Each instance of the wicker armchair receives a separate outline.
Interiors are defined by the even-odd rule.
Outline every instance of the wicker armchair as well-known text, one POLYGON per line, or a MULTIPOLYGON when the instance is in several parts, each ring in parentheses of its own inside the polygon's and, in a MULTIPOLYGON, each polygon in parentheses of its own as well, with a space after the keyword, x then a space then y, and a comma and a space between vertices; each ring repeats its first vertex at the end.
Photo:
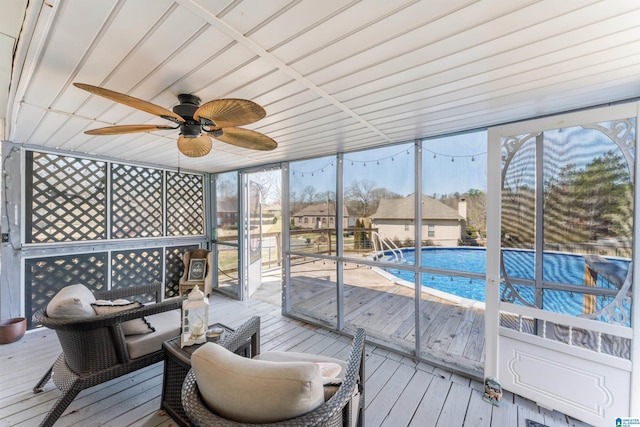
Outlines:
MULTIPOLYGON (((303 415, 287 420, 267 424, 271 426, 289 426, 293 427, 312 426, 364 426, 365 376, 364 368, 365 350, 365 333, 363 329, 358 329, 354 337, 345 375, 340 386, 332 397, 319 407, 303 415)), ((225 419, 217 415, 208 409, 203 402, 199 392, 194 371, 191 368, 184 382, 182 392, 182 404, 189 419, 194 426, 248 426, 257 424, 245 424, 225 419)))
MULTIPOLYGON (((140 308, 92 317, 75 319, 57 319, 48 317, 44 308, 33 314, 34 321, 56 332, 63 351, 55 362, 33 389, 35 393, 42 392, 44 387, 52 376, 55 384, 62 394, 40 424, 42 426, 52 426, 63 413, 80 391, 158 362, 164 360, 160 342, 154 351, 131 358, 129 352, 128 343, 129 337, 125 337, 121 326, 122 322, 181 308, 181 299, 177 298, 171 300, 145 305, 140 308)), ((116 299, 151 293, 156 295, 156 301, 160 301, 163 284, 156 284, 94 293, 98 299, 116 299)), ((170 333, 165 329, 147 334, 152 341, 170 333)), ((180 327, 179 320, 176 326, 176 335, 179 334, 180 327)))

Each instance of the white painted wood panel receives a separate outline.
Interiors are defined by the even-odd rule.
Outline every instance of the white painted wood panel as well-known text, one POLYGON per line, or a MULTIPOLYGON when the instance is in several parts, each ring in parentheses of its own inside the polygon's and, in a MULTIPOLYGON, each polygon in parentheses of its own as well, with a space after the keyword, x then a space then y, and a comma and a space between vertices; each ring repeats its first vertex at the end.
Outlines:
POLYGON ((564 353, 555 349, 551 352, 547 342, 539 337, 514 334, 507 330, 501 330, 500 347, 499 375, 504 388, 532 399, 542 406, 557 410, 598 426, 606 426, 615 425, 615 418, 629 416, 629 401, 630 371, 594 361, 592 352, 581 349, 573 349, 578 353, 583 353, 582 356, 564 353))

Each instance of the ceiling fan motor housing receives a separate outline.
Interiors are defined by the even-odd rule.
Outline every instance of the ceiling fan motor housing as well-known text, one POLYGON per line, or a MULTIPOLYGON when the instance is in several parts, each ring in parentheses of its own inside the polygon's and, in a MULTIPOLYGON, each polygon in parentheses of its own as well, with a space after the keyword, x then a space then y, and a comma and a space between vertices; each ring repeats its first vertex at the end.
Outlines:
POLYGON ((193 115, 198 108, 201 102, 200 98, 194 95, 186 94, 180 94, 178 97, 180 104, 173 107, 173 112, 179 115, 185 119, 185 122, 180 124, 180 131, 183 136, 187 138, 198 138, 201 134, 201 124, 193 119, 193 115))

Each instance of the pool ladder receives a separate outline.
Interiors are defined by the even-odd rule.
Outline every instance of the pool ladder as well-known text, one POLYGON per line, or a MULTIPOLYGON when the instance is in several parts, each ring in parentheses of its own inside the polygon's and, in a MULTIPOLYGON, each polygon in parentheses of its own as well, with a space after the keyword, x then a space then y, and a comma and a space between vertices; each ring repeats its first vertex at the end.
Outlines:
POLYGON ((394 262, 405 262, 405 259, 403 253, 391 239, 382 237, 378 232, 372 231, 372 238, 374 253, 373 255, 375 259, 378 259, 385 255, 385 247, 387 248, 386 250, 390 251, 394 258, 394 262))

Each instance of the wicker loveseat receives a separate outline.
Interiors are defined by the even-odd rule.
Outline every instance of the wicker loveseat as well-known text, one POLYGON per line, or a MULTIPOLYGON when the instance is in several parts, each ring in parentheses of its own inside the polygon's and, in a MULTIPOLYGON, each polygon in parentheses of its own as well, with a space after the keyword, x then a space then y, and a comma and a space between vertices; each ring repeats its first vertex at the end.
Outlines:
MULTIPOLYGON (((47 313, 47 308, 40 310, 33 315, 34 322, 53 330, 56 332, 63 351, 57 359, 34 388, 34 393, 40 393, 52 376, 55 384, 62 393, 41 423, 40 426, 52 426, 80 391, 163 360, 162 342, 178 335, 180 330, 180 313, 176 309, 181 308, 181 298, 174 299, 145 305, 137 303, 140 307, 112 313, 98 315, 94 313, 89 317, 65 318, 52 318, 47 313), (151 325, 151 331, 143 334, 124 336, 123 327, 127 321, 142 322, 144 317, 145 325, 151 325)), ((95 297, 101 300, 116 300, 144 294, 154 294, 157 302, 161 300, 162 284, 132 287, 96 293, 95 297)), ((84 307, 92 308, 91 302, 83 301, 84 307)), ((54 313, 49 302, 50 314, 54 313)))
MULTIPOLYGON (((182 405, 192 425, 197 426, 244 426, 255 425, 288 426, 364 426, 365 376, 364 366, 365 348, 365 333, 363 329, 358 329, 353 339, 350 354, 346 364, 342 361, 342 367, 341 378, 332 384, 325 383, 324 390, 324 403, 309 411, 298 416, 281 421, 276 421, 265 423, 249 423, 230 420, 212 411, 203 399, 203 393, 198 387, 196 377, 195 352, 192 358, 192 368, 188 373, 185 379, 182 390, 182 405), (329 392, 327 387, 334 387, 329 392)), ((275 361, 282 365, 285 359, 278 359, 281 355, 270 357, 267 352, 262 360, 239 361, 246 364, 254 362, 275 361)), ((245 399, 256 391, 248 387, 245 393, 232 394, 231 399, 245 399)), ((225 387, 225 385, 216 383, 216 377, 221 377, 223 370, 214 370, 212 377, 214 384, 208 383, 211 387, 225 387)), ((292 401, 278 401, 275 405, 280 407, 290 405, 292 401)), ((304 354, 302 360, 307 361, 317 359, 312 355, 304 354)), ((256 380, 252 373, 248 373, 249 383, 255 385, 256 380)), ((215 349, 218 351, 235 351, 225 343, 226 350, 215 349)), ((247 405, 239 402, 239 406, 249 410, 247 405)), ((287 353, 293 358, 301 353, 287 353)), ((246 338, 238 339, 239 343, 246 342, 246 338)), ((226 387, 226 392, 237 387, 226 387)), ((239 357, 232 354, 230 357, 239 357)), ((281 377, 275 382, 280 382, 281 377)), ((257 404, 262 402, 252 401, 257 404)))

